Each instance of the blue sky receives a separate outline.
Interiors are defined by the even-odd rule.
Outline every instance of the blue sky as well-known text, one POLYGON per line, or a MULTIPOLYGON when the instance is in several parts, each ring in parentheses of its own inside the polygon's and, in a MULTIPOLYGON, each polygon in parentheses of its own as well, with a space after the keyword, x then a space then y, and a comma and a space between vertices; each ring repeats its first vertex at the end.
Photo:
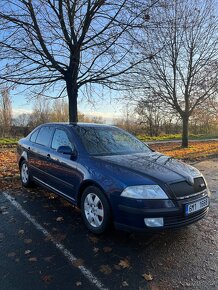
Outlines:
MULTIPOLYGON (((123 108, 124 104, 121 103, 116 100, 116 94, 112 92, 105 91, 105 92, 101 94, 106 96, 103 99, 98 97, 97 95, 92 97, 93 104, 91 104, 86 100, 81 100, 79 97, 78 110, 87 115, 100 116, 109 121, 113 119, 122 115, 123 108)), ((29 100, 27 96, 27 92, 23 93, 18 86, 15 90, 11 91, 13 113, 14 117, 22 113, 31 113, 34 100, 29 100)))

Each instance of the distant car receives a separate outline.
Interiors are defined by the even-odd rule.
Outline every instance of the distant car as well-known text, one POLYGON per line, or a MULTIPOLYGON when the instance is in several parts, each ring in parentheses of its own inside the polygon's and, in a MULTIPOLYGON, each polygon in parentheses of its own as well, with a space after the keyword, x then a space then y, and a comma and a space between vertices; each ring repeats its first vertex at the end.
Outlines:
POLYGON ((17 149, 21 180, 23 186, 28 187, 34 182, 60 195, 79 207, 85 224, 90 231, 97 234, 103 233, 113 223, 117 229, 132 230, 157 230, 185 226, 201 219, 207 214, 209 206, 209 191, 204 177, 198 170, 191 166, 156 152, 127 132, 114 126, 77 123, 50 123, 39 126, 26 137, 19 141, 17 149))

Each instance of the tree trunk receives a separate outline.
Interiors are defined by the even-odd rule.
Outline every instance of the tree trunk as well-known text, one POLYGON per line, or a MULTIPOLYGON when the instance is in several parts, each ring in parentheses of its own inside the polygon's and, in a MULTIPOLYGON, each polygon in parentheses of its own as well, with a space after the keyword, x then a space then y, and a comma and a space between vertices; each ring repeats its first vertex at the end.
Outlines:
POLYGON ((78 120, 77 100, 78 96, 78 89, 77 84, 75 84, 71 78, 67 78, 69 79, 66 79, 66 84, 68 97, 69 107, 69 122, 77 122, 78 120))
POLYGON ((182 147, 188 147, 188 133, 189 117, 186 115, 185 114, 182 118, 183 123, 182 134, 182 147))

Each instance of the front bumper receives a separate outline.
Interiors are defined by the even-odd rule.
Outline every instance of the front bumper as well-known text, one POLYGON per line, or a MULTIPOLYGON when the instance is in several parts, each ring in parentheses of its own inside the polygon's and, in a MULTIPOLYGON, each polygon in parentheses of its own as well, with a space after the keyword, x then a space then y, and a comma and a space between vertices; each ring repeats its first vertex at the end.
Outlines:
POLYGON ((204 217, 208 214, 209 207, 204 208, 198 211, 188 215, 185 215, 185 205, 196 201, 208 196, 208 191, 206 190, 196 195, 182 199, 164 201, 158 200, 134 200, 126 198, 121 198, 115 202, 114 215, 114 222, 117 229, 139 231, 158 231, 166 229, 183 227, 198 221, 204 217), (164 221, 164 225, 161 227, 146 227, 144 220, 146 218, 155 218, 162 217, 164 221))

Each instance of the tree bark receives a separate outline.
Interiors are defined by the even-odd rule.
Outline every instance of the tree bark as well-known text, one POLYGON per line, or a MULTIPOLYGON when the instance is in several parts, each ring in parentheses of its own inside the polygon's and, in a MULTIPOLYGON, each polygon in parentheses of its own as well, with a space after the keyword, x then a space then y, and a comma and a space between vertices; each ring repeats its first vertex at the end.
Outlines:
POLYGON ((66 85, 68 97, 69 107, 69 122, 77 122, 78 120, 77 102, 78 96, 78 87, 76 83, 74 82, 73 82, 72 78, 67 78, 66 81, 66 85))
POLYGON ((182 134, 182 147, 186 147, 187 149, 188 145, 188 134, 189 120, 189 116, 185 115, 182 118, 183 123, 182 134))

